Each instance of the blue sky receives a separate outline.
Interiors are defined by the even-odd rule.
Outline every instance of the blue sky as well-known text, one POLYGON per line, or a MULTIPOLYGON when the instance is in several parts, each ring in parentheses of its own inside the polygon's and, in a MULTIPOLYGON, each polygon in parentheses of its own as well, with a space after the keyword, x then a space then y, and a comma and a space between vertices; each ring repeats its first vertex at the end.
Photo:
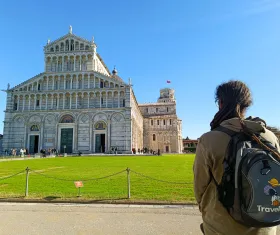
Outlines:
MULTIPOLYGON (((52 0, 44 1, 18 1, 10 0, 1 5, 0 12, 0 43, 1 47, 0 62, 1 75, 0 82, 0 89, 6 89, 8 81, 12 87, 44 71, 43 47, 48 39, 54 40, 68 33, 69 24, 73 26, 73 33, 89 40, 94 36, 98 51, 111 71, 116 64, 120 76, 126 81, 131 77, 135 93, 139 103, 156 101, 159 95, 159 88, 170 87, 176 89, 177 113, 183 122, 183 137, 197 138, 203 133, 209 130, 209 124, 217 110, 214 101, 214 93, 216 86, 222 82, 232 79, 238 79, 246 82, 252 90, 254 101, 254 105, 248 110, 248 115, 263 117, 269 125, 280 126, 279 92, 280 60, 280 0, 238 0, 234 1, 214 0, 209 1, 195 0, 153 0, 131 1, 126 0, 118 1, 109 0, 97 1, 56 1, 52 0), (167 84, 166 80, 171 80, 171 85, 167 84)), ((0 92, 0 132, 2 134, 6 96, 5 92, 0 92)))

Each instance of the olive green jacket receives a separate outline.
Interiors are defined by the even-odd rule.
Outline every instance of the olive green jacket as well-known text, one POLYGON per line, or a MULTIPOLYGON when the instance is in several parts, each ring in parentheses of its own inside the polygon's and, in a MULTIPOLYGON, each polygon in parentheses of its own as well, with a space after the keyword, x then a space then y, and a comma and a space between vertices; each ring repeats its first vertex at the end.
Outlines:
MULTIPOLYGON (((236 222, 232 218, 227 211, 219 201, 215 181, 219 184, 221 181, 224 170, 223 169, 223 161, 230 138, 227 134, 217 131, 211 131, 204 134, 199 138, 194 165, 194 188, 195 196, 201 212, 202 213, 203 225, 206 235, 246 235, 276 235, 276 227, 270 228, 265 228, 257 229, 244 226, 236 222)), ((266 125, 264 121, 258 118, 253 118, 251 117, 245 120, 246 126, 254 132, 259 132, 264 138, 272 143, 280 150, 279 145, 279 141, 273 133, 265 128, 266 125)), ((234 131, 241 131, 241 126, 238 118, 232 118, 221 123, 221 125, 234 131)))

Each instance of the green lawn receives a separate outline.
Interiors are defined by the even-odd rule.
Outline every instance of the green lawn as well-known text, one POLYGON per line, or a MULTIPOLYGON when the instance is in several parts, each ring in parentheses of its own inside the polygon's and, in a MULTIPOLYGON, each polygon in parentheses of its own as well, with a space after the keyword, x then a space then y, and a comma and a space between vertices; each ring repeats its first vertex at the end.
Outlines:
MULTIPOLYGON (((188 154, 184 155, 143 156, 95 157, 76 157, 37 159, 17 161, 0 161, 0 198, 15 198, 24 196, 25 190, 25 180, 26 176, 25 172, 9 179, 1 179, 2 178, 14 174, 23 170, 28 166, 31 170, 29 177, 29 194, 28 198, 37 199, 52 199, 67 200, 77 198, 77 190, 74 185, 74 180, 83 180, 102 177, 108 175, 124 170, 128 167, 132 170, 157 179, 174 182, 186 182, 190 184, 175 184, 156 181, 130 172, 131 192, 131 201, 157 201, 180 202, 189 202, 194 200, 192 180, 193 182, 192 164, 193 166, 194 155, 188 154), (67 180, 65 181, 52 178, 53 177, 67 180), (40 174, 31 171, 36 171, 40 174)), ((81 196, 78 200, 125 200, 127 197, 127 173, 124 172, 117 175, 105 179, 97 180, 84 181, 84 186, 81 190, 81 196)))

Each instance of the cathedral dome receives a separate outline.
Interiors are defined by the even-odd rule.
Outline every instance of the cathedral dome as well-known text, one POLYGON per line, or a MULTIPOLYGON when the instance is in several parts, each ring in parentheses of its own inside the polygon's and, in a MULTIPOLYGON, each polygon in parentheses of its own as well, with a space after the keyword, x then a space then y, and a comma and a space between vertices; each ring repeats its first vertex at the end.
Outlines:
POLYGON ((117 72, 116 68, 115 66, 112 72, 113 75, 117 75, 118 70, 117 72))

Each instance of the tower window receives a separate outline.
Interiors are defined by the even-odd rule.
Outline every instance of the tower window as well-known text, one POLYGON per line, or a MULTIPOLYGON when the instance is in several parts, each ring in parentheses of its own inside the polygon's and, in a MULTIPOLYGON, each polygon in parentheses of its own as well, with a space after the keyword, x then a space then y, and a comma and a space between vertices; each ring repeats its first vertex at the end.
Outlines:
POLYGON ((125 107, 125 99, 123 99, 123 107, 125 107))
POLYGON ((157 135, 153 134, 153 141, 156 141, 156 136, 157 135))
POLYGON ((157 120, 157 124, 158 126, 160 122, 158 121, 160 120, 157 120))
POLYGON ((146 108, 146 112, 148 113, 148 108, 146 108))
POLYGON ((151 120, 151 125, 153 125, 153 120, 151 120))
POLYGON ((40 104, 40 100, 37 100, 36 103, 37 108, 40 104))
POLYGON ((170 125, 172 125, 172 120, 170 118, 170 125))
POLYGON ((103 98, 101 98, 101 104, 103 104, 103 98))
POLYGON ((167 106, 167 112, 169 112, 169 108, 167 106))
POLYGON ((158 108, 156 108, 156 112, 158 112, 158 108))
POLYGON ((164 120, 163 119, 163 124, 166 125, 166 121, 164 120))

